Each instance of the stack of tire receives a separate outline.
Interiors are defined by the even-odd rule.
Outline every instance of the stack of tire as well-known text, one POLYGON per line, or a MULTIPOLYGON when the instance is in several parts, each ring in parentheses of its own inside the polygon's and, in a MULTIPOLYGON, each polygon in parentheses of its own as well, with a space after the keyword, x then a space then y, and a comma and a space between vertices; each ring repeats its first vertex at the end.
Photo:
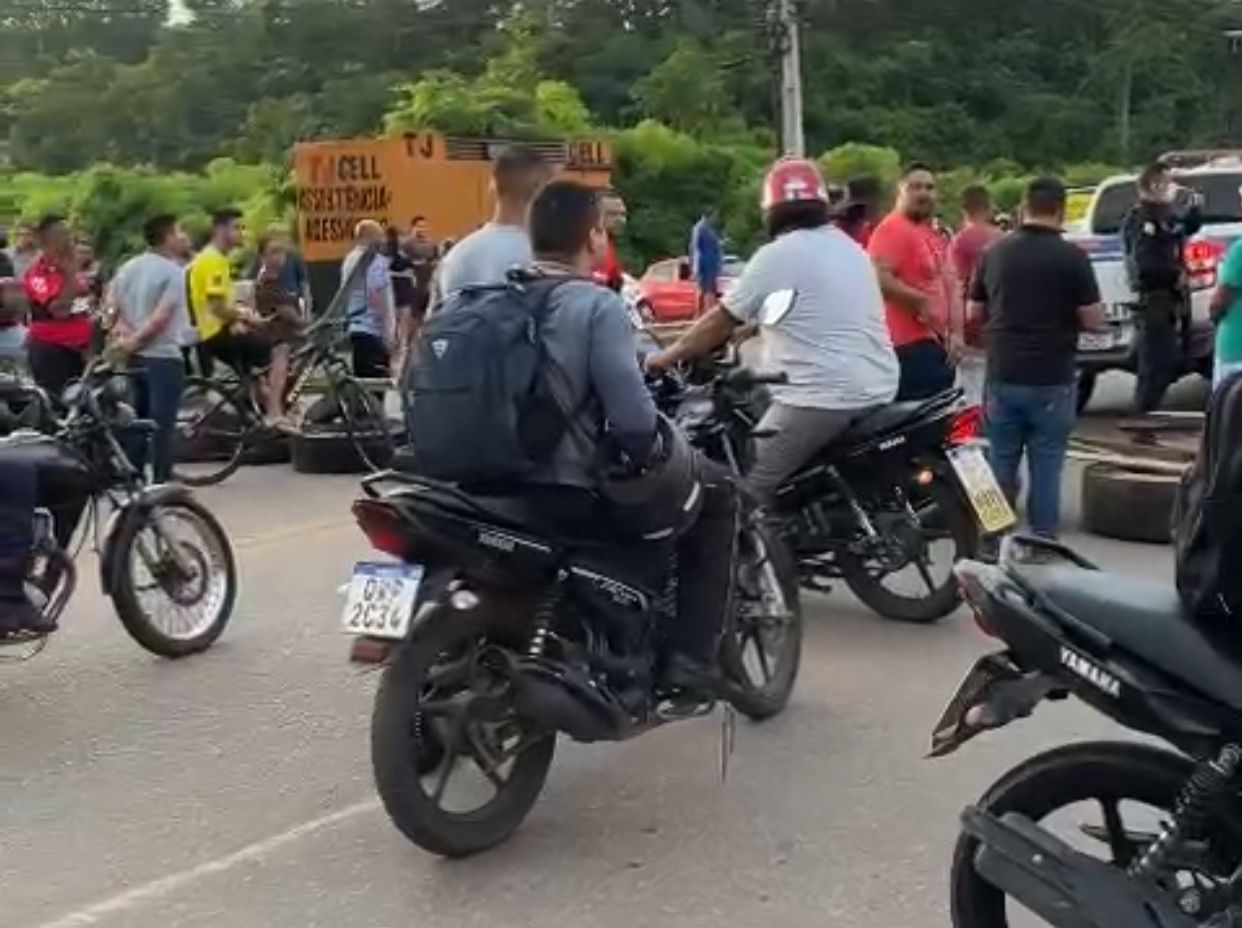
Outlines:
POLYGON ((381 414, 350 426, 333 403, 325 398, 312 405, 298 431, 291 437, 291 457, 294 471, 309 474, 352 474, 365 473, 372 469, 359 451, 355 439, 361 440, 368 459, 378 467, 390 466, 394 446, 401 444, 400 427, 381 414))
POLYGON ((1126 466, 1107 463, 1094 463, 1084 470, 1082 488, 1082 516, 1084 528, 1095 534, 1119 540, 1163 544, 1170 542, 1173 507, 1180 481, 1178 474, 1165 471, 1145 470, 1140 465, 1126 466))

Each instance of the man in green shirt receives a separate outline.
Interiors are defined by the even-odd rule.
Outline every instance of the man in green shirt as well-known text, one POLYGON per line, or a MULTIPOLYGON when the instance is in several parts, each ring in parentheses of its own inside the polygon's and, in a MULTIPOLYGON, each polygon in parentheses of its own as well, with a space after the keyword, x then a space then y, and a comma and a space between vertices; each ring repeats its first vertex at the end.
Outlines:
POLYGON ((1242 237, 1230 247, 1220 268, 1217 289, 1213 296, 1210 308, 1212 318, 1216 326, 1213 388, 1217 387, 1232 374, 1242 371, 1242 237))

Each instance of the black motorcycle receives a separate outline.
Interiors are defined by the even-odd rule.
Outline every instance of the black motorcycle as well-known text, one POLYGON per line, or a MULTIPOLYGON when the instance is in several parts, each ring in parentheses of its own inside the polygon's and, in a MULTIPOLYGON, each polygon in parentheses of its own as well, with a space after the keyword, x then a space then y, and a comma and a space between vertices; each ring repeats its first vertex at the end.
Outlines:
MULTIPOLYGON (((809 590, 828 591, 830 581, 839 577, 870 608, 886 618, 914 622, 933 622, 951 613, 961 601, 951 567, 961 559, 977 556, 981 533, 996 533, 1012 526, 1015 518, 978 443, 979 410, 961 405, 961 392, 953 390, 924 401, 894 403, 863 417, 804 465, 777 492, 771 511, 781 535, 795 554, 801 584, 809 590)), ((758 389, 780 378, 755 375, 729 357, 717 362, 706 384, 686 386, 676 378, 666 378, 656 398, 707 454, 742 475, 749 469, 764 403, 758 389)))
POLYGON ((1186 616, 1173 584, 1107 574, 1064 547, 1032 539, 1007 542, 998 565, 964 562, 957 571, 981 630, 1004 643, 1005 649, 982 658, 966 678, 934 731, 932 755, 947 755, 978 734, 1029 715, 1041 701, 1073 695, 1130 729, 1160 738, 1177 748, 1177 753, 1146 743, 1098 742, 1061 747, 1028 760, 1002 777, 964 816, 951 874, 951 906, 954 928, 1007 928, 1024 908, 1056 928, 1220 928, 1242 924, 1242 648, 1236 626, 1213 628, 1186 616), (1054 832, 1058 825, 1073 826, 1064 839, 1054 832))
MULTIPOLYGON (((669 545, 665 561, 651 565, 651 547, 628 549, 593 538, 572 538, 551 530, 522 499, 471 496, 451 486, 389 471, 363 480, 367 495, 352 507, 358 523, 375 548, 395 556, 399 563, 355 565, 345 609, 345 629, 355 635, 354 660, 386 662, 372 718, 372 763, 379 793, 394 824, 415 843, 433 853, 454 857, 476 853, 503 841, 521 822, 541 792, 559 732, 581 742, 621 741, 691 713, 666 701, 656 682, 663 632, 676 618, 676 553, 669 545)), ((719 656, 735 708, 756 721, 780 713, 789 699, 801 658, 801 620, 796 570, 786 550, 761 520, 751 514, 741 520, 734 570, 735 607, 727 622, 719 656)))
MULTIPOLYGON (((130 456, 148 440, 154 424, 136 417, 130 402, 131 382, 96 364, 81 382, 69 386, 57 415, 47 398, 31 392, 48 412, 40 417, 45 430, 21 429, 0 439, 0 455, 29 461, 38 472, 38 508, 35 514, 34 553, 26 585, 29 596, 43 612, 48 626, 55 626, 78 584, 72 542, 77 535, 83 544, 91 536, 100 555, 100 583, 127 632, 148 651, 170 658, 203 651, 221 635, 230 618, 237 590, 236 568, 229 540, 219 522, 181 485, 150 485, 130 456), (100 515, 104 506, 108 511, 106 525, 100 515)), ((46 641, 46 635, 19 633, 0 639, 0 645, 29 646, 21 656, 32 656, 46 641)))

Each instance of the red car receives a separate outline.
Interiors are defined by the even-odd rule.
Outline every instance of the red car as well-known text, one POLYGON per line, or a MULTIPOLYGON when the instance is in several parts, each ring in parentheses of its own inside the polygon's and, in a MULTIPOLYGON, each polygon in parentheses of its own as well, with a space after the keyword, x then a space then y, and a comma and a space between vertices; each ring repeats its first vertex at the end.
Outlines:
MULTIPOLYGON (((692 278, 690 261, 687 257, 665 259, 651 264, 637 282, 637 305, 644 318, 656 322, 675 322, 691 319, 696 315, 697 301, 697 287, 692 278)), ((744 268, 744 261, 734 256, 726 256, 723 262, 720 283, 722 295, 726 294, 744 268)))

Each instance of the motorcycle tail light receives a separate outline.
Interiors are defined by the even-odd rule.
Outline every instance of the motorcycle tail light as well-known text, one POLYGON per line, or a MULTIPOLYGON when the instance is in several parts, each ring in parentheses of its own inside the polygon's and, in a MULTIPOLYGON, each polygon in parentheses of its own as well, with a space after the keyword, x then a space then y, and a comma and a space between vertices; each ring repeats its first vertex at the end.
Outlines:
POLYGON ((1221 243, 1206 239, 1189 242, 1185 245, 1183 251, 1183 262, 1188 278, 1190 290, 1203 290, 1216 286, 1219 266, 1224 256, 1224 248, 1221 243))
POLYGON ((977 578, 971 574, 969 565, 964 562, 954 566, 953 571, 963 596, 964 603, 970 609, 976 625, 982 633, 991 638, 1001 638, 998 633, 989 622, 984 612, 976 603, 986 601, 988 595, 977 578))
POLYGON ((959 412, 950 427, 948 438, 948 443, 952 446, 962 445, 980 438, 982 433, 982 408, 977 405, 971 405, 959 412))
POLYGON ((389 506, 378 500, 359 500, 354 503, 352 510, 358 524, 374 548, 404 560, 412 544, 409 534, 398 513, 389 506))

